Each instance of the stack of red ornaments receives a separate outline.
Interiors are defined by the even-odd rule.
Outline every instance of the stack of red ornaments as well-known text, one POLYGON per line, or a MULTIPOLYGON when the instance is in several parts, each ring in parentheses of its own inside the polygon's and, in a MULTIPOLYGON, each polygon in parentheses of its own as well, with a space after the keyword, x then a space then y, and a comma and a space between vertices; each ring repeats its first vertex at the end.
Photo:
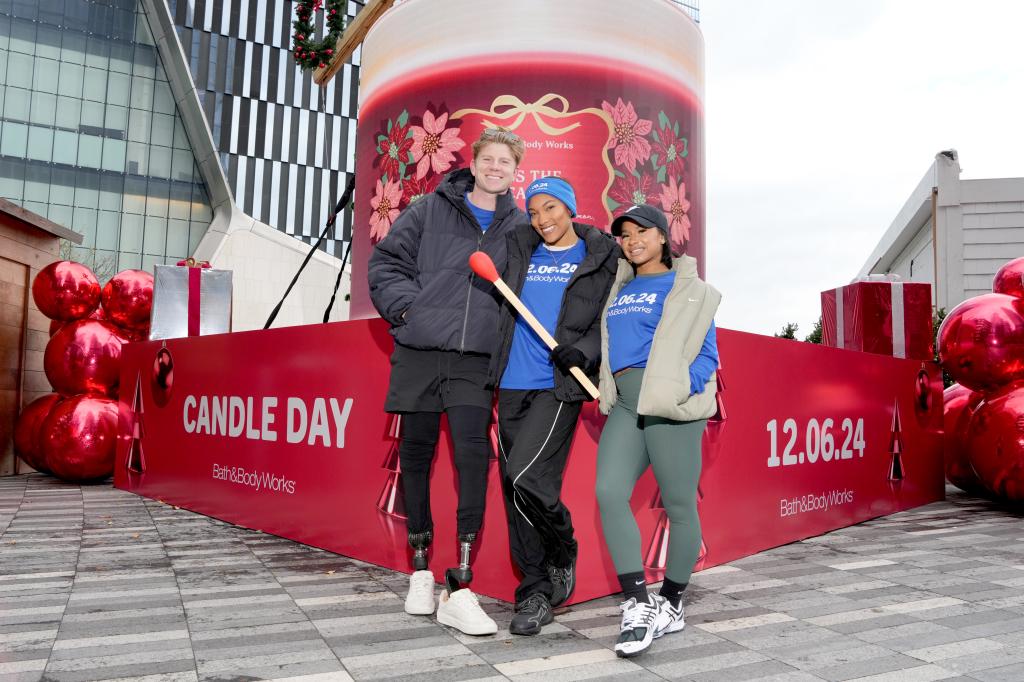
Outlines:
POLYGON ((117 400, 122 344, 148 338, 154 276, 142 270, 126 270, 116 274, 102 289, 96 275, 87 266, 69 261, 58 261, 41 270, 32 283, 33 300, 40 311, 51 319, 50 338, 44 353, 44 371, 55 392, 38 398, 23 409, 16 425, 14 444, 16 453, 31 467, 69 481, 81 482, 105 479, 113 473, 118 420, 117 400))
POLYGON ((958 383, 946 389, 944 413, 946 477, 950 482, 968 492, 990 495, 1008 501, 1024 501, 1024 260, 1023 256, 1008 263, 996 273, 992 293, 971 298, 957 306, 948 314, 939 330, 938 346, 941 365, 958 383))

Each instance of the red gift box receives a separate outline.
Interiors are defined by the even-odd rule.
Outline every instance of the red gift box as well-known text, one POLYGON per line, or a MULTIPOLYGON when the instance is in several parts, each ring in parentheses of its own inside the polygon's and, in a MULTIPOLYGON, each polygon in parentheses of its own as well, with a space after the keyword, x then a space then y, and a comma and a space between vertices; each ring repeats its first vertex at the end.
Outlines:
POLYGON ((934 360, 932 321, 931 284, 872 279, 857 282, 821 293, 823 345, 847 349, 922 360, 934 360))

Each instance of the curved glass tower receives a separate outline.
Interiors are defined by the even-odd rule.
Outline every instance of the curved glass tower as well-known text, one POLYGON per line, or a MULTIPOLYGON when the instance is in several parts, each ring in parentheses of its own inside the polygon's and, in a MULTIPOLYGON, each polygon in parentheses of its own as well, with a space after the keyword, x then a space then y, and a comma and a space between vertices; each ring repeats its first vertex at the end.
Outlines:
POLYGON ((65 0, 59 3, 32 0, 0 0, 0 195, 85 236, 82 246, 64 245, 64 256, 92 266, 102 281, 124 268, 151 268, 152 264, 174 262, 191 254, 213 218, 209 199, 139 0, 65 0))

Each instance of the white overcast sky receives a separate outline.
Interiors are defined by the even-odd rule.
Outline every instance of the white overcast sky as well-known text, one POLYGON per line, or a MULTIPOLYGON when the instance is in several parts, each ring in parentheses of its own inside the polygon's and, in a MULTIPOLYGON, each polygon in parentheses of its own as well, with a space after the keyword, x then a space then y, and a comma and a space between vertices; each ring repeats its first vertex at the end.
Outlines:
POLYGON ((787 322, 798 322, 802 339, 820 314, 819 291, 845 284, 854 277, 940 150, 954 148, 959 152, 963 178, 1024 177, 1024 3, 1007 0, 960 1, 883 0, 703 0, 700 19, 707 50, 706 122, 708 227, 707 278, 725 294, 717 320, 720 326, 759 333, 775 333, 787 322))

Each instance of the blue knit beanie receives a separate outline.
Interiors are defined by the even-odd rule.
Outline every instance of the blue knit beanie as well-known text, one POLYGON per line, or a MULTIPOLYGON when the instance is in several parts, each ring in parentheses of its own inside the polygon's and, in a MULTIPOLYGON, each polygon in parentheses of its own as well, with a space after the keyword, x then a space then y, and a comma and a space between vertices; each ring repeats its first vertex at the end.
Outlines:
POLYGON ((526 188, 525 196, 527 208, 532 197, 537 194, 545 194, 560 200, 569 209, 571 217, 576 217, 576 198, 572 186, 561 178, 552 176, 535 180, 526 188))

